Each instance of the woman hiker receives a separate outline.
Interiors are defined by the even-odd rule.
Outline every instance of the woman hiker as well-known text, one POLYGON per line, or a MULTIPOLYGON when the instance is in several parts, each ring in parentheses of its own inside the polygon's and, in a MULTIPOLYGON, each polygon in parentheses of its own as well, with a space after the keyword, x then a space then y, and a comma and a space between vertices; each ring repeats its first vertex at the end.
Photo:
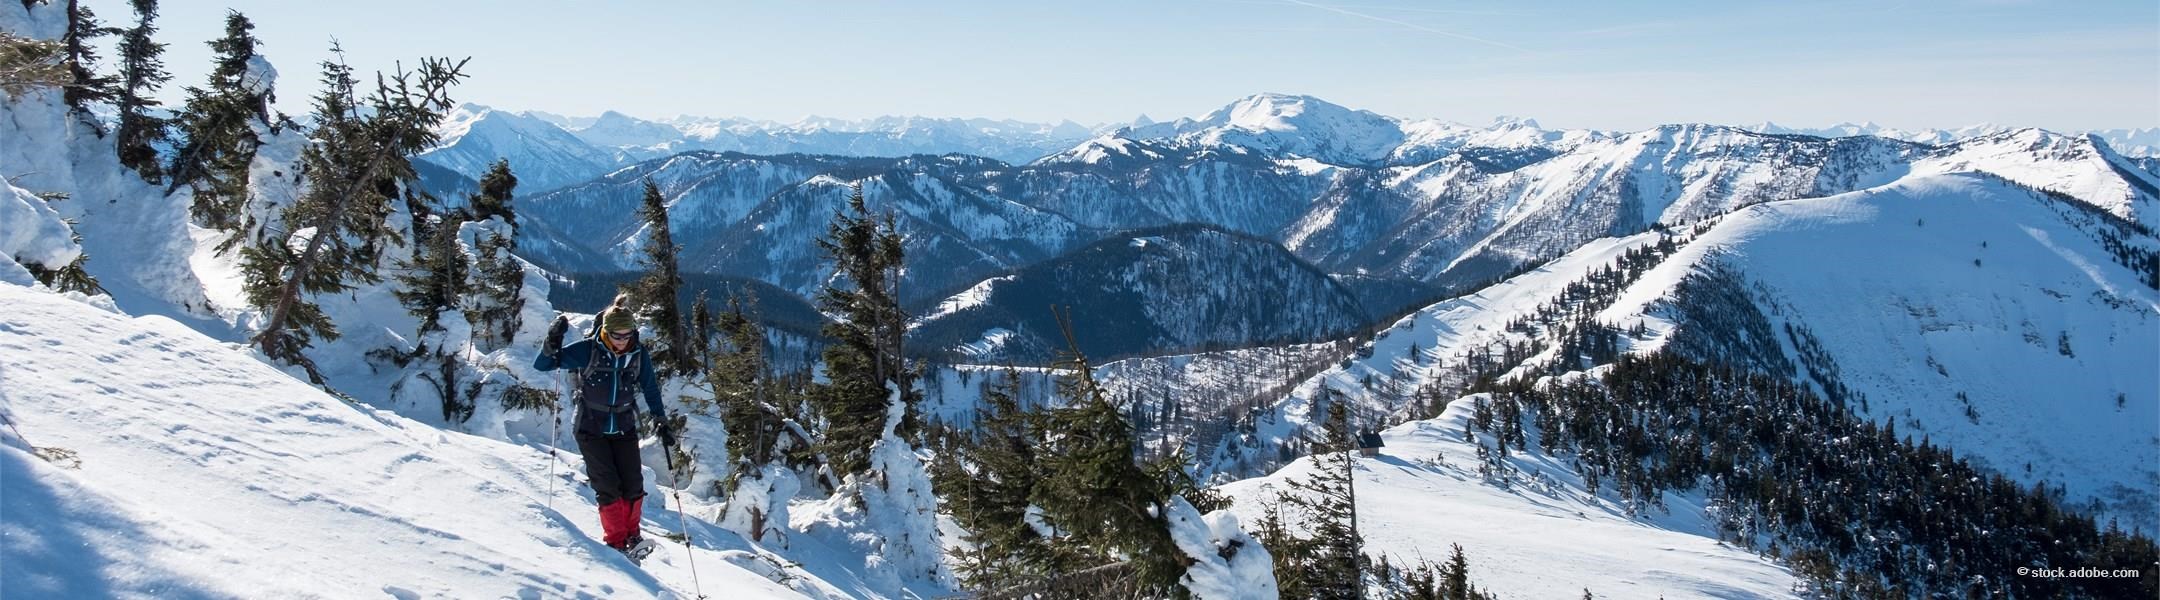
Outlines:
MULTIPOLYGON (((598 504, 605 543, 637 561, 652 551, 653 543, 639 535, 644 486, 640 456, 636 396, 641 394, 655 417, 665 416, 652 360, 637 336, 637 321, 626 308, 610 307, 599 316, 601 327, 595 336, 563 345, 562 339, 569 325, 566 317, 559 317, 551 327, 533 368, 544 372, 560 368, 576 370, 573 398, 576 405, 574 435, 598 504)), ((674 435, 664 418, 656 420, 659 437, 668 453, 675 447, 674 435)))

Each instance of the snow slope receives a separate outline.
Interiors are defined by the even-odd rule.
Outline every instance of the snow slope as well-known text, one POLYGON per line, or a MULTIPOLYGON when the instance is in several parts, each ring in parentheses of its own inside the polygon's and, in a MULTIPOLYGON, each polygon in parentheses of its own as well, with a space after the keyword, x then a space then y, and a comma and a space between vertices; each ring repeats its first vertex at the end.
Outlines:
MULTIPOLYGON (((1573 598, 1587 588, 1599 598, 1794 598, 1795 577, 1786 569, 1747 550, 1718 542, 1701 514, 1699 498, 1667 494, 1672 515, 1648 520, 1631 519, 1619 505, 1587 493, 1580 478, 1561 460, 1517 454, 1508 459, 1523 481, 1505 489, 1482 481, 1476 470, 1476 446, 1463 441, 1462 434, 1472 411, 1470 398, 1454 402, 1436 419, 1406 423, 1381 432, 1385 446, 1377 457, 1356 459, 1356 488, 1359 523, 1368 555, 1383 556, 1395 565, 1445 561, 1453 543, 1464 547, 1472 583, 1503 598, 1573 598), (1540 473, 1550 484, 1532 481, 1531 473, 1540 473)), ((1287 479, 1309 479, 1316 466, 1306 457, 1268 476, 1232 482, 1222 487, 1235 501, 1231 509, 1246 523, 1255 523, 1278 492, 1288 490, 1287 479)))
POLYGON ((1994 174, 2025 185, 2065 193, 2150 228, 2160 226, 2160 177, 2136 167, 2093 136, 2067 136, 2029 128, 1964 140, 1938 149, 1934 155, 1913 165, 1913 173, 1951 173, 1977 171, 1994 174))
MULTIPOLYGON (((574 483, 575 457, 440 430, 333 398, 223 344, 161 317, 132 318, 28 288, 0 284, 0 351, 12 357, 0 374, 1 399, 12 427, 0 459, 8 492, 0 525, 0 579, 12 595, 47 597, 558 597, 687 596, 693 587, 689 563, 694 556, 704 588, 737 597, 793 597, 801 594, 739 565, 760 562, 740 539, 715 527, 697 525, 695 550, 670 542, 641 570, 599 543, 595 507, 574 483), (70 450, 80 467, 61 469, 31 456, 26 445, 70 450)), ((654 502, 645 527, 673 532, 675 521, 654 502)), ((843 595, 806 580, 807 592, 843 595)))
MULTIPOLYGON (((1786 323, 1808 328, 1837 366, 1841 382, 1868 397, 1862 418, 1895 423, 1901 433, 1955 449, 1959 455, 2027 484, 2039 481, 2064 486, 2072 506, 2084 508, 2096 499, 2125 526, 2154 531, 2160 499, 2160 391, 2153 383, 2160 357, 2160 294, 2139 282, 2135 272, 2112 261, 2087 229, 2098 226, 2080 210, 1981 175, 1920 176, 1856 193, 1762 205, 1735 213, 1644 277, 1598 317, 1623 328, 1640 319, 1660 331, 1670 314, 1659 306, 1681 279, 1708 260, 1724 261, 1763 288, 1755 301, 1778 330, 1786 323)), ((1801 358, 1791 339, 1778 340, 1797 365, 1801 358)), ((2147 235, 2130 242, 2155 249, 2160 243, 2147 235)))
MULTIPOLYGON (((122 308, 138 314, 156 313, 194 322, 207 313, 209 303, 187 261, 193 249, 187 217, 188 193, 185 189, 168 201, 161 186, 148 184, 117 160, 110 133, 100 136, 93 126, 69 112, 57 90, 37 90, 0 100, 0 175, 11 185, 31 194, 57 194, 62 200, 30 200, 76 223, 72 229, 83 236, 80 248, 88 258, 84 264, 122 308)), ((42 32, 65 22, 58 7, 48 9, 41 5, 34 17, 12 7, 0 10, 0 30, 42 32)), ((0 238, 16 237, 20 232, 0 232, 0 238)))

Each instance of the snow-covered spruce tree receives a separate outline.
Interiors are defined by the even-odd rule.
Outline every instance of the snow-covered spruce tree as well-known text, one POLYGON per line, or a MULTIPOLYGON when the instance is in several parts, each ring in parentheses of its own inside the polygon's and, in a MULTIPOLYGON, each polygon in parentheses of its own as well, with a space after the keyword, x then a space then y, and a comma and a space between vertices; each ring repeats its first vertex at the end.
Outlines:
POLYGON ((12 32, 0 31, 0 91, 12 97, 36 88, 63 86, 70 81, 69 67, 65 61, 65 46, 60 42, 28 38, 12 32))
POLYGON ((746 311, 739 297, 730 296, 726 310, 715 316, 714 328, 720 337, 720 347, 713 357, 706 375, 721 409, 723 425, 728 432, 727 449, 730 460, 741 465, 760 465, 778 458, 776 448, 784 428, 783 420, 777 411, 767 409, 773 376, 765 352, 764 329, 746 311))
POLYGON ((131 0, 137 18, 136 25, 125 30, 117 47, 121 68, 116 106, 118 113, 116 136, 118 157, 122 164, 137 171, 145 180, 154 183, 163 180, 163 169, 155 145, 169 138, 169 121, 150 112, 161 103, 152 96, 171 76, 164 70, 160 57, 166 45, 153 40, 158 7, 156 0, 131 0))
POLYGON ((870 451, 885 425, 890 390, 899 389, 905 406, 896 433, 904 439, 912 439, 915 427, 915 405, 919 396, 903 366, 901 341, 906 325, 896 291, 899 269, 903 260, 901 240, 891 219, 870 216, 859 185, 849 198, 846 210, 835 213, 826 237, 817 241, 820 248, 836 262, 836 278, 818 295, 819 308, 835 318, 823 327, 822 333, 832 340, 822 353, 829 383, 814 389, 811 400, 825 427, 820 444, 836 475, 865 472, 870 466, 870 451))
MULTIPOLYGON (((184 185, 191 186, 191 214, 203 226, 228 231, 242 228, 242 210, 248 196, 248 169, 260 142, 254 126, 268 126, 268 105, 272 97, 266 73, 257 72, 250 62, 257 61, 252 23, 238 11, 228 11, 224 37, 207 42, 216 57, 214 67, 204 87, 188 87, 184 107, 173 117, 174 132, 179 135, 172 164, 165 171, 170 175, 167 194, 184 185)), ((226 248, 241 241, 240 237, 232 237, 226 248)))
POLYGON ((736 296, 730 296, 727 309, 718 314, 710 325, 721 340, 706 375, 722 411, 721 418, 727 434, 727 454, 734 468, 722 485, 727 491, 728 502, 722 515, 721 524, 760 542, 769 532, 787 528, 787 505, 798 490, 799 480, 791 470, 790 449, 809 446, 801 427, 782 414, 777 396, 794 392, 775 376, 766 353, 766 332, 736 296))
POLYGON ((1305 521, 1313 542, 1299 547, 1311 553, 1294 561, 1306 570, 1300 578, 1310 586, 1313 598, 1357 600, 1364 597, 1364 571, 1363 540, 1358 530, 1354 479, 1356 435, 1350 424, 1346 399, 1335 389, 1322 387, 1327 395, 1327 415, 1320 438, 1311 441, 1316 468, 1309 480, 1292 479, 1288 482, 1292 489, 1279 498, 1284 504, 1295 507, 1305 514, 1305 521))
POLYGON ((394 276, 399 286, 392 292, 406 310, 420 320, 415 347, 404 357, 431 371, 417 375, 435 387, 446 423, 460 423, 472 417, 479 388, 477 377, 468 377, 466 366, 460 358, 462 344, 451 340, 441 322, 445 313, 458 310, 460 301, 472 289, 470 267, 459 238, 461 222, 452 215, 415 216, 413 235, 423 239, 412 250, 410 258, 399 261, 399 272, 394 276))
POLYGON ((1070 553, 1090 567, 1125 562, 1130 566, 1137 592, 1142 596, 1182 595, 1186 592, 1179 582, 1185 576, 1187 559, 1170 535, 1167 515, 1173 495, 1169 486, 1135 462, 1136 446, 1132 426, 1105 395, 1085 357, 1074 350, 1057 365, 1064 372, 1056 386, 1067 407, 1049 412, 1043 427, 1049 437, 1038 452, 1041 478, 1031 491, 1031 503, 1040 508, 1043 521, 1056 532, 1051 545, 1061 553, 1070 553))
MULTIPOLYGON (((68 26, 61 39, 66 51, 70 80, 62 92, 63 100, 79 114, 89 115, 89 104, 110 102, 117 94, 115 78, 97 73, 96 39, 117 32, 114 28, 105 27, 92 11, 77 0, 67 0, 68 26)), ((104 130, 92 120, 93 125, 101 136, 104 130)))
POLYGON ((837 211, 827 237, 817 242, 836 262, 836 278, 819 296, 821 308, 834 319, 822 330, 831 341, 822 352, 828 382, 811 389, 811 403, 824 428, 814 450, 837 481, 830 496, 814 505, 815 517, 794 519, 806 534, 868 552, 865 568, 895 585, 910 579, 938 586, 952 585, 938 531, 936 491, 914 443, 915 399, 920 396, 904 367, 901 339, 905 324, 894 290, 902 260, 900 239, 890 219, 873 219, 867 214, 861 191, 857 188, 846 211, 837 211))
POLYGON ((415 222, 415 236, 424 236, 421 244, 414 248, 410 258, 398 262, 400 271, 394 277, 400 286, 393 293, 403 307, 420 321, 418 333, 422 342, 413 352, 425 353, 428 334, 444 330, 440 323, 443 313, 457 308, 459 300, 471 290, 469 265, 458 238, 460 222, 453 217, 437 215, 432 223, 415 222))
POLYGON ((523 265, 513 253, 516 247, 515 237, 484 231, 477 234, 471 292, 461 304, 468 322, 472 324, 474 344, 480 352, 490 352, 509 345, 521 324, 521 313, 524 307, 523 288, 525 276, 523 265))
POLYGON ((1044 437, 1038 414, 1021 410, 1017 403, 1019 375, 1009 368, 995 381, 982 386, 982 409, 972 430, 952 433, 948 457, 934 473, 939 489, 944 490, 947 511, 966 532, 966 539, 975 548, 959 552, 956 572, 970 589, 989 591, 1008 589, 1075 567, 1060 560, 1046 537, 1031 524, 1027 512, 1040 477, 1037 450, 1044 437))
POLYGON ((516 257, 515 214, 511 201, 517 181, 507 161, 498 161, 482 178, 479 192, 472 195, 465 215, 478 223, 485 224, 500 218, 509 229, 508 234, 491 226, 477 229, 473 242, 474 262, 470 293, 460 303, 467 321, 473 326, 473 343, 480 352, 490 352, 508 345, 521 324, 520 315, 523 308, 523 289, 525 273, 522 264, 516 257))
POLYGON ((435 142, 434 128, 450 104, 447 89, 462 79, 464 61, 424 58, 417 70, 378 77, 377 89, 362 107, 351 68, 342 62, 342 51, 332 46, 341 58, 324 62, 323 90, 316 100, 315 129, 309 134, 312 142, 302 155, 302 173, 309 183, 305 192, 281 212, 282 231, 272 228, 241 253, 248 302, 268 315, 254 342, 270 358, 305 368, 314 384, 324 382, 303 352, 315 337, 334 339, 339 332, 321 308, 304 296, 353 290, 355 283, 379 283, 378 265, 385 245, 400 242, 399 234, 386 220, 393 210, 392 200, 418 178, 407 158, 435 142))
POLYGON ((652 353, 656 368, 663 375, 687 374, 695 371, 698 352, 687 343, 686 325, 680 305, 679 293, 684 284, 678 266, 678 254, 681 247, 673 242, 665 198, 649 178, 644 181, 644 192, 639 213, 648 233, 639 264, 645 273, 641 278, 624 285, 623 291, 629 295, 632 307, 651 323, 661 344, 652 353))

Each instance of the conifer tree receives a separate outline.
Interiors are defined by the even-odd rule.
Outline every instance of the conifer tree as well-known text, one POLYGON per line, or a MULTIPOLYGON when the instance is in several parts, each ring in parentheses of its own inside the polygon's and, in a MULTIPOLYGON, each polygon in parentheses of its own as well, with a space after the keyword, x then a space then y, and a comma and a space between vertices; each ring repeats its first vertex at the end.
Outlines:
MULTIPOLYGON (((731 497, 721 516, 722 524, 760 541, 769 531, 787 526, 786 509, 804 469, 817 465, 812 443, 796 415, 809 380, 808 373, 777 374, 767 351, 767 333, 756 317, 755 303, 731 294, 726 308, 712 317, 709 326, 718 339, 705 379, 711 384, 727 436, 727 457, 736 467, 720 485, 731 497)), ((836 486, 829 481, 819 481, 830 489, 836 486)))
POLYGON ((285 232, 271 231, 242 252, 246 294, 251 304, 269 315, 254 341, 268 357, 305 368, 316 384, 323 380, 302 352, 316 336, 333 340, 339 333, 326 314, 307 295, 348 291, 361 284, 381 281, 376 271, 384 246, 401 240, 387 221, 394 197, 417 177, 407 158, 435 142, 433 129, 451 103, 446 90, 463 78, 463 61, 428 58, 416 70, 378 78, 377 89, 363 108, 352 70, 340 60, 324 61, 324 91, 317 97, 313 143, 303 152, 303 170, 310 182, 306 191, 280 215, 285 232))
POLYGON ((711 363, 707 378, 714 388, 715 399, 722 407, 722 423, 728 434, 727 449, 730 460, 739 466, 753 468, 779 459, 777 447, 785 429, 785 423, 772 404, 772 393, 776 387, 767 355, 764 329, 746 310, 740 297, 730 296, 726 310, 717 315, 713 325, 721 346, 711 363))
MULTIPOLYGON (((174 118, 174 130, 180 137, 170 168, 167 194, 186 184, 192 191, 191 214, 206 227, 229 231, 243 228, 242 211, 248 195, 248 169, 259 143, 253 124, 267 125, 271 94, 266 82, 252 80, 249 62, 255 58, 258 41, 252 36, 253 24, 240 12, 228 11, 224 37, 207 42, 215 54, 215 65, 205 86, 187 88, 187 98, 181 111, 174 118)), ((228 244, 237 244, 241 239, 235 236, 228 244)))
POLYGON ((1404 568, 1402 588, 1396 598, 1403 600, 1441 600, 1438 584, 1438 574, 1433 565, 1428 562, 1404 568))
POLYGON ((891 388, 900 390, 905 406, 896 432, 904 439, 913 438, 916 418, 914 405, 918 396, 903 366, 901 340, 906 325, 896 294, 897 274, 903 259, 901 240, 890 219, 880 219, 869 215, 861 188, 856 187, 844 211, 836 212, 826 237, 818 241, 819 248, 836 262, 836 278, 818 295, 819 308, 834 317, 821 331, 833 341, 822 352, 829 383, 816 389, 810 401, 826 426, 820 444, 836 473, 856 473, 868 470, 870 447, 882 436, 891 388))
POLYGON ((525 273, 522 262, 513 254, 516 244, 514 237, 482 232, 475 243, 475 271, 472 278, 471 294, 466 297, 462 305, 467 319, 474 327, 474 342, 480 351, 489 352, 508 345, 521 325, 525 273))
MULTIPOLYGON (((693 346, 699 350, 702 356, 709 355, 713 350, 717 319, 710 306, 709 290, 700 289, 694 301, 687 322, 687 336, 693 346)), ((710 363, 709 359, 700 361, 710 363)))
POLYGON ((1282 516, 1282 505, 1279 501, 1263 504, 1262 518, 1257 525, 1259 529, 1257 540, 1270 554, 1280 596, 1286 598, 1309 598, 1314 596, 1307 575, 1311 568, 1311 558, 1314 554, 1312 540, 1300 537, 1290 531, 1282 516))
POLYGON ((1281 500, 1306 512, 1308 526, 1313 535, 1313 552, 1307 578, 1313 589, 1313 597, 1328 599, 1360 599, 1364 597, 1363 575, 1365 559, 1362 552, 1363 539, 1358 531, 1354 472, 1356 436, 1349 422, 1347 400, 1331 388, 1325 388, 1329 402, 1321 438, 1312 441, 1316 469, 1309 480, 1292 480, 1288 483, 1296 493, 1286 493, 1281 500))
POLYGON ((118 156, 122 164, 136 170, 146 181, 159 182, 163 176, 163 169, 154 146, 169 137, 169 122, 164 118, 150 114, 150 110, 161 104, 153 96, 171 76, 164 70, 160 57, 166 45, 153 40, 158 9, 156 0, 130 0, 138 19, 135 26, 124 31, 117 49, 120 54, 121 70, 116 107, 118 111, 117 144, 118 156))
MULTIPOLYGON (((81 4, 80 0, 68 0, 67 8, 68 24, 61 40, 66 50, 70 81, 63 91, 63 100, 78 113, 88 114, 90 103, 109 102, 117 95, 115 78, 97 73, 98 58, 94 46, 97 38, 116 33, 115 29, 104 26, 91 9, 81 4)), ((99 134, 103 134, 103 127, 97 127, 99 134)))
POLYGON ((516 215, 512 204, 514 192, 518 182, 507 159, 502 159, 491 165, 479 182, 479 191, 470 197, 470 206, 473 220, 484 221, 491 217, 500 217, 516 231, 516 215))
POLYGON ((694 371, 697 355, 687 342, 686 326, 680 306, 679 295, 683 283, 678 266, 679 245, 673 243, 665 197, 648 177, 644 182, 644 191, 639 215, 645 224, 648 234, 640 264, 646 273, 639 279, 625 285, 624 291, 630 295, 632 305, 652 323, 657 337, 664 346, 653 351, 655 366, 664 374, 680 374, 694 371))
POLYGON ((1058 365, 1064 373, 1057 387, 1067 406, 1049 413, 1043 429, 1050 434, 1039 453, 1041 478, 1031 493, 1031 501, 1040 508, 1043 520, 1058 531, 1057 547, 1103 565, 1122 559, 1133 565, 1135 581, 1147 595, 1181 590, 1178 583, 1185 573, 1184 556, 1170 536, 1165 518, 1172 493, 1168 486, 1135 462, 1136 446, 1132 428, 1092 376, 1091 365, 1075 349, 1058 365))
POLYGON ((441 221, 424 228, 426 239, 414 248, 410 259, 400 261, 401 273, 394 276, 401 286, 393 293, 409 313, 420 319, 419 336, 424 340, 429 333, 442 331, 440 320, 443 312, 455 309, 471 288, 469 266, 459 242, 459 222, 449 217, 439 217, 441 221))
POLYGON ((957 468, 942 470, 938 488, 946 491, 955 521, 968 531, 967 538, 975 549, 961 552, 958 573, 971 589, 990 590, 1009 588, 1060 571, 1062 566, 1049 542, 1025 518, 1034 490, 1040 481, 1038 449, 1044 434, 1037 414, 1021 410, 1016 400, 1019 388, 1019 373, 1008 368, 996 381, 987 383, 981 392, 982 408, 975 427, 950 450, 956 460, 945 463, 957 468))
POLYGON ((1462 547, 1458 544, 1451 544, 1451 554, 1446 564, 1442 567, 1440 589, 1442 597, 1447 600, 1471 600, 1473 591, 1468 581, 1467 560, 1462 547))
POLYGON ((474 244, 474 275, 470 294, 463 303, 466 319, 474 326, 474 343, 483 353, 508 345, 521 325, 522 297, 525 273, 522 264, 516 256, 515 213, 511 201, 517 181, 507 161, 498 161, 482 179, 479 191, 470 197, 468 215, 477 222, 486 223, 491 219, 500 218, 511 227, 509 235, 492 228, 483 229, 476 237, 474 244))

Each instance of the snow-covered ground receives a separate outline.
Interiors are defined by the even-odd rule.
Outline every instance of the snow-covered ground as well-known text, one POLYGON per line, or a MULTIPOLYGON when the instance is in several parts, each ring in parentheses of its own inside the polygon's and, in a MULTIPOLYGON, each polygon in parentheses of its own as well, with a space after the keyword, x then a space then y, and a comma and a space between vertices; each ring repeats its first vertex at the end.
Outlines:
MULTIPOLYGON (((1896 425, 1901 433, 1939 445, 2026 484, 2042 481, 2063 486, 2072 506, 2083 508, 2097 498, 2124 527, 2154 531, 2160 500, 2160 392, 2154 381, 2160 350, 2160 294, 2138 281, 2136 272, 2111 260, 2098 241, 2074 223, 2075 210, 1983 176, 1944 175, 1911 177, 1893 184, 1833 197, 1766 204, 1737 212, 1653 270, 1599 315, 1600 321, 1624 327, 1642 320, 1655 335, 1635 348, 1651 351, 1669 324, 1655 305, 1707 260, 1724 261, 1761 286, 1768 297, 1758 299, 1775 328, 1787 323, 1808 328, 1836 363, 1843 383, 1868 397, 1863 418, 1896 425)), ((1790 339, 1782 341, 1797 364, 1799 353, 1790 339)), ((2156 246, 2149 237, 2131 243, 2156 246)))
MULTIPOLYGON (((1472 583, 1503 598, 1576 598, 1587 588, 1599 598, 1794 598, 1795 577, 1785 568, 1746 549, 1718 542, 1702 516, 1700 497, 1666 494, 1670 514, 1651 519, 1631 519, 1618 504, 1587 494, 1582 481, 1564 462, 1541 456, 1511 455, 1518 482, 1504 490, 1479 478, 1476 446, 1463 441, 1464 424, 1471 416, 1471 399, 1454 402, 1436 419, 1406 423, 1381 432, 1385 444, 1378 456, 1356 460, 1356 491, 1360 530, 1366 541, 1366 552, 1396 565, 1446 561, 1452 543, 1463 546, 1472 583), (1536 473, 1550 484, 1532 482, 1536 473)), ((1316 464, 1306 457, 1268 476, 1233 482, 1222 487, 1236 501, 1231 510, 1247 524, 1258 522, 1265 504, 1287 488, 1287 479, 1310 479, 1316 464)))
MULTIPOLYGON (((1540 305, 1556 298, 1567 285, 1594 269, 1607 265, 1630 249, 1657 242, 1666 233, 1650 232, 1627 237, 1599 239, 1526 273, 1468 295, 1436 303, 1404 317, 1378 333, 1356 358, 1301 381, 1269 414, 1263 415, 1255 430, 1262 445, 1296 438, 1314 422, 1309 399, 1320 397, 1322 386, 1344 393, 1362 415, 1378 417, 1400 409, 1411 391, 1447 370, 1449 364, 1471 353, 1521 335, 1506 331, 1509 322, 1532 315, 1540 305)), ((1217 456, 1215 464, 1266 464, 1265 452, 1256 457, 1217 456)))
MULTIPOLYGON (((692 547, 661 539, 662 549, 640 569, 598 541, 596 508, 577 483, 583 469, 575 455, 444 431, 379 410, 343 402, 265 365, 242 349, 215 341, 164 317, 129 317, 31 288, 0 284, 0 351, 12 357, 0 371, 0 400, 10 423, 0 460, 5 469, 5 519, 0 521, 0 572, 11 597, 606 597, 691 596, 699 584, 713 597, 784 597, 850 594, 782 564, 796 561, 763 553, 726 530, 691 519, 692 547), (30 445, 69 452, 71 469, 32 456, 30 445), (764 573, 786 574, 794 590, 764 573)), ((679 522, 656 493, 646 515, 646 529, 676 533, 679 522)))

